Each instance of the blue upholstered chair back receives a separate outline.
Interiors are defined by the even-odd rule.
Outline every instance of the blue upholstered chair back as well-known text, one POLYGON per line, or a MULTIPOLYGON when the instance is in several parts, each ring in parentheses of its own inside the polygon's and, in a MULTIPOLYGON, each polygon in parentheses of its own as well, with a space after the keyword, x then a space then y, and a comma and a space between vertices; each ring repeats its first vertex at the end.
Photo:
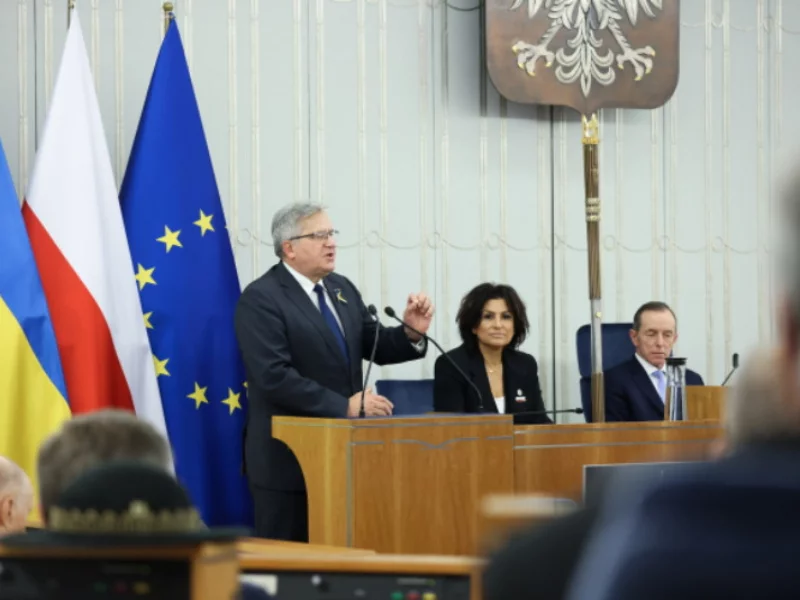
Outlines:
MULTIPOLYGON (((602 334, 603 370, 606 371, 629 359, 635 353, 635 348, 629 337, 629 333, 632 323, 609 323, 602 325, 602 334)), ((586 421, 591 422, 591 332, 590 325, 586 324, 579 328, 576 335, 577 354, 580 377, 581 400, 586 421)))
POLYGON ((412 380, 376 380, 375 387, 376 393, 387 397, 394 405, 393 415, 419 415, 434 411, 433 400, 434 379, 412 380))

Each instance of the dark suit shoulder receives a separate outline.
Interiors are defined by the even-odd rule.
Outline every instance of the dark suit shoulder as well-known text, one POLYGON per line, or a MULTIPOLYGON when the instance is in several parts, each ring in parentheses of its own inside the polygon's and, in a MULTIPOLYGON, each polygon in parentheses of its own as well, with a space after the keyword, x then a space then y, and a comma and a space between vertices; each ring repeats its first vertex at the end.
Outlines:
POLYGON ((350 281, 346 277, 335 272, 332 272, 327 275, 324 278, 325 283, 330 287, 335 288, 341 288, 345 286, 354 287, 350 281))
POLYGON ((642 368, 635 357, 634 355, 631 358, 607 370, 604 374, 605 378, 615 378, 613 377, 628 375, 635 367, 642 368))
MULTIPOLYGON (((645 371, 634 355, 629 359, 604 372, 605 381, 614 380, 620 377, 627 377, 639 370, 645 371)), ((696 372, 690 369, 686 369, 686 385, 704 385, 702 377, 696 372)))
POLYGON ((265 293, 276 287, 279 281, 279 273, 280 269, 283 269, 286 275, 290 276, 281 263, 277 263, 259 277, 248 284, 244 289, 242 294, 265 293))
POLYGON ((518 366, 526 368, 537 368, 537 361, 533 355, 516 349, 507 348, 503 354, 504 361, 513 366, 518 366))
POLYGON ((336 272, 332 272, 325 277, 326 282, 331 286, 336 287, 348 287, 356 289, 355 285, 347 277, 336 272))
POLYGON ((704 381, 701 375, 693 370, 687 369, 686 374, 686 381, 687 385, 704 385, 704 381))
POLYGON ((436 359, 436 363, 444 364, 445 363, 449 363, 448 358, 464 369, 470 361, 471 355, 464 344, 463 344, 447 352, 446 355, 441 355, 436 359))
MULTIPOLYGON (((482 363, 483 359, 479 352, 468 347, 463 344, 446 353, 448 357, 442 355, 438 357, 436 362, 448 362, 447 357, 457 363, 460 367, 465 368, 476 360, 482 363)), ((537 363, 533 355, 515 349, 507 348, 503 354, 503 360, 513 367, 519 367, 528 369, 532 367, 536 368, 537 363)))
POLYGON ((561 598, 565 596, 574 571, 578 564, 595 522, 598 517, 598 508, 590 507, 536 526, 511 538, 507 544, 492 557, 484 575, 484 599, 493 600, 530 596, 530 589, 538 589, 536 597, 549 598, 561 598))

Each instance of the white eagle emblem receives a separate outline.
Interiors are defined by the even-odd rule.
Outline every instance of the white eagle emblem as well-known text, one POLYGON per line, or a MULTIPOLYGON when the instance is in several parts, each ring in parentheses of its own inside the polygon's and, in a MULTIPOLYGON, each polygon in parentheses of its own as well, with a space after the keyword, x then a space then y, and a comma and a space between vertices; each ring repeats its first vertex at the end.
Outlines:
POLYGON ((589 95, 593 80, 604 86, 612 85, 616 76, 613 66, 615 59, 619 69, 623 69, 626 63, 632 65, 637 82, 652 69, 655 50, 649 45, 639 48, 632 48, 620 26, 624 10, 631 25, 636 26, 640 8, 650 19, 655 17, 655 9, 662 9, 662 0, 515 0, 509 10, 516 10, 526 3, 529 18, 533 19, 542 6, 548 11, 547 16, 551 24, 536 44, 519 41, 511 47, 517 56, 517 64, 531 76, 535 76, 537 60, 543 59, 546 67, 550 67, 555 59, 557 64, 555 74, 558 81, 564 84, 571 84, 579 80, 584 97, 589 95), (574 31, 574 36, 568 39, 565 48, 559 48, 555 53, 548 48, 553 39, 562 29, 574 31), (595 33, 606 29, 610 32, 621 52, 615 54, 610 48, 603 54, 603 42, 595 33))

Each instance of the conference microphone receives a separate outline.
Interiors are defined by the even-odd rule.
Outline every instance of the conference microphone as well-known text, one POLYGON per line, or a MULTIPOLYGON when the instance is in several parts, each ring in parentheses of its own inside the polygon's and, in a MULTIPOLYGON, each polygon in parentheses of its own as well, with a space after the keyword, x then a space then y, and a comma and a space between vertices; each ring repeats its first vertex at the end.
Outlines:
POLYGON ((380 325, 377 313, 378 311, 374 305, 370 304, 367 308, 367 310, 375 322, 376 327, 375 328, 374 340, 364 381, 362 388, 360 403, 359 418, 365 418, 365 395, 370 375, 371 369, 375 359, 376 352, 380 330, 380 325))
POLYGON ((537 421, 536 417, 540 417, 552 414, 584 414, 584 409, 580 407, 575 408, 563 409, 547 409, 535 411, 527 411, 516 413, 509 413, 513 418, 513 424, 548 424, 537 421))
POLYGON ((732 358, 732 369, 725 378, 720 386, 725 386, 728 381, 732 376, 738 368, 739 364, 739 353, 733 353, 732 358))
POLYGON ((443 348, 436 341, 426 334, 421 332, 407 324, 407 323, 397 316, 393 308, 389 306, 384 308, 385 314, 391 318, 394 319, 410 330, 417 334, 434 345, 456 370, 475 392, 478 400, 478 413, 484 413, 484 408, 483 399, 479 390, 472 380, 468 377, 443 348))

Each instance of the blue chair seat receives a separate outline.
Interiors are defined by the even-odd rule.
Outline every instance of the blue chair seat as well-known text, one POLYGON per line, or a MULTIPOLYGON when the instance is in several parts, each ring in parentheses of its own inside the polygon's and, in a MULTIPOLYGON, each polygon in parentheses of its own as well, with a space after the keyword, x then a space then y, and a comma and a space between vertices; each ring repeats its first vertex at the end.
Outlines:
POLYGON ((393 415, 418 415, 433 412, 433 379, 409 380, 387 380, 376 380, 375 387, 376 393, 387 397, 394 405, 393 415))
MULTIPOLYGON (((629 333, 633 323, 610 323, 601 325, 602 335, 603 372, 608 370, 631 358, 635 351, 635 347, 632 342, 629 333)), ((581 400, 586 421, 591 422, 591 326, 587 323, 578 329, 576 335, 576 341, 580 381, 581 400)))

